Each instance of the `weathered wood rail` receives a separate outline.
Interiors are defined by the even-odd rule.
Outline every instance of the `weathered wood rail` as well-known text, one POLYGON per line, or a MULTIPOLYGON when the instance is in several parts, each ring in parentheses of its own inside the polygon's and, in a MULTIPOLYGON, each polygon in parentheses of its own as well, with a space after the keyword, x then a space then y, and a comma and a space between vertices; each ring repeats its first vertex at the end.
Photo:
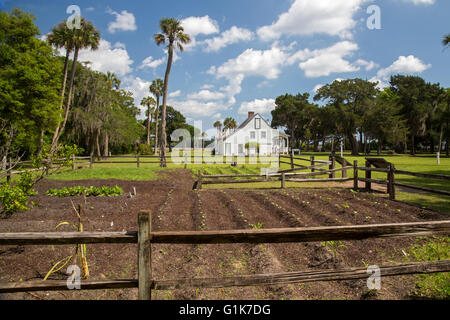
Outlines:
MULTIPOLYGON (((291 159, 291 169, 282 170, 275 173, 257 174, 216 175, 205 175, 199 170, 198 179, 194 187, 197 189, 201 189, 203 184, 240 184, 281 181, 281 188, 285 188, 286 182, 331 182, 329 181, 341 182, 350 181, 351 179, 347 177, 347 171, 353 169, 352 165, 348 167, 348 163, 345 159, 337 163, 342 163, 342 168, 335 168, 336 161, 334 156, 330 156, 330 161, 323 161, 315 160, 314 156, 309 159, 290 156, 279 155, 279 159, 286 158, 291 159), (298 165, 293 163, 293 159, 298 159, 311 162, 311 166, 298 165), (328 178, 306 179, 309 177, 323 176, 328 174, 328 178), (342 178, 336 178, 336 172, 342 172, 342 178), (311 170, 311 172, 299 172, 299 171, 311 170), (326 167, 327 165, 329 169, 322 169, 322 167, 326 167), (237 178, 249 178, 247 179, 235 179, 237 178), (221 179, 223 178, 231 178, 229 179, 221 179)), ((284 163, 280 159, 278 163, 284 163)))
POLYGON ((406 175, 424 178, 446 180, 450 180, 450 176, 443 175, 419 173, 401 170, 396 169, 393 163, 388 162, 381 158, 366 158, 366 167, 358 167, 358 163, 356 160, 353 167, 354 173, 354 189, 358 189, 358 181, 365 182, 365 190, 371 191, 371 183, 386 185, 387 187, 387 192, 391 200, 395 200, 396 186, 442 195, 450 196, 450 191, 442 190, 420 186, 396 182, 395 179, 396 175, 406 175), (374 172, 387 173, 387 180, 373 179, 371 173, 374 172), (358 170, 365 172, 365 178, 358 177, 358 170))
MULTIPOLYGON (((329 281, 359 279, 370 277, 365 268, 353 268, 338 270, 305 271, 271 274, 263 274, 218 278, 208 278, 165 280, 153 280, 151 260, 151 244, 163 243, 168 244, 187 244, 262 243, 292 243, 318 241, 357 240, 376 238, 404 237, 434 235, 445 235, 450 234, 450 221, 439 221, 419 223, 384 224, 352 226, 251 230, 164 232, 151 232, 151 212, 141 212, 138 217, 138 231, 125 232, 43 233, 6 233, 0 234, 0 245, 53 245, 112 243, 138 243, 138 279, 98 280, 81 280, 81 290, 132 288, 138 288, 138 298, 144 300, 151 299, 151 290, 170 290, 194 287, 199 288, 216 288, 236 286, 250 286, 320 281, 329 281)), ((392 276, 441 272, 450 272, 450 260, 440 261, 412 263, 380 267, 381 276, 392 276)), ((68 290, 67 281, 55 280, 47 281, 32 281, 9 283, 0 283, 0 293, 8 293, 38 291, 57 291, 68 290)))

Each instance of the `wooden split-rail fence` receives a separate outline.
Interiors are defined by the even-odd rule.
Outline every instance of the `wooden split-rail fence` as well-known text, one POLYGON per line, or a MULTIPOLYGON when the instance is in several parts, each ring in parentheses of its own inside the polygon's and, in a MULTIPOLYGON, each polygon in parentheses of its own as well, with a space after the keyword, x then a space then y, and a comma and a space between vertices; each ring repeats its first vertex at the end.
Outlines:
MULTIPOLYGON (((450 221, 345 226, 251 230, 209 231, 155 232, 151 230, 152 214, 148 211, 138 213, 138 231, 120 232, 82 232, 24 233, 0 233, 0 246, 27 245, 54 245, 116 243, 137 244, 138 256, 137 260, 138 270, 138 279, 94 280, 81 280, 80 290, 138 288, 138 299, 143 300, 151 299, 152 290, 170 290, 192 288, 220 288, 238 286, 252 286, 327 281, 331 281, 365 279, 372 275, 366 268, 353 268, 333 270, 305 271, 237 276, 220 278, 190 278, 170 280, 157 280, 152 272, 152 244, 226 244, 247 243, 252 244, 275 243, 295 243, 325 241, 352 240, 356 241, 365 239, 441 235, 448 235, 450 231, 450 221)), ((396 265, 380 266, 381 277, 442 272, 450 272, 450 260, 426 262, 414 262, 396 265)), ((59 291, 70 290, 67 285, 67 280, 29 281, 0 283, 0 293, 10 293, 40 291, 59 291)))
POLYGON ((286 188, 286 182, 341 182, 354 181, 353 190, 359 190, 359 182, 365 182, 364 189, 369 192, 373 190, 372 184, 379 184, 387 186, 386 192, 391 200, 395 200, 396 196, 396 186, 437 194, 450 196, 450 191, 442 190, 426 187, 396 182, 395 175, 406 175, 431 179, 450 180, 450 176, 443 175, 419 173, 401 170, 396 169, 393 163, 391 163, 382 158, 366 158, 365 167, 359 167, 357 159, 351 165, 351 162, 338 156, 330 156, 329 161, 319 160, 315 160, 314 155, 310 159, 291 156, 284 156, 280 155, 280 159, 286 158, 290 158, 292 162, 285 162, 280 160, 280 163, 292 164, 291 169, 283 170, 273 173, 267 167, 265 174, 212 175, 205 175, 200 171, 194 188, 201 189, 203 184, 242 184, 281 181, 281 188, 286 188), (372 172, 377 172, 386 173, 386 180, 372 178, 372 172), (293 159, 296 159, 310 162, 311 166, 305 166, 293 163, 293 159), (348 170, 353 170, 353 178, 348 177, 348 170), (342 172, 341 177, 336 177, 337 172, 342 172), (360 176, 360 171, 364 171, 364 177, 360 176), (324 175, 329 176, 325 178, 316 178, 324 175), (341 165, 341 168, 336 168, 336 164, 341 165), (322 167, 328 167, 326 170, 322 167), (311 171, 309 172, 300 172, 302 171, 311 171))

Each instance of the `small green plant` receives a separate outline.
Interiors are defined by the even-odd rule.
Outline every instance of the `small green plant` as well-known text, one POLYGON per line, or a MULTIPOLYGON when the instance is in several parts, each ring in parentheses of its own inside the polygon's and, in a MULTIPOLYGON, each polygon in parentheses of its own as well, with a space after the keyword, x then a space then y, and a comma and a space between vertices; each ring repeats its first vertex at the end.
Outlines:
POLYGON ((250 224, 251 227, 255 230, 261 230, 263 227, 263 223, 259 222, 255 223, 257 224, 250 224))
POLYGON ((49 189, 46 193, 46 195, 51 196, 65 197, 74 196, 79 196, 84 194, 88 197, 91 196, 98 197, 102 197, 106 196, 109 197, 122 195, 123 191, 120 187, 116 185, 117 186, 111 187, 103 186, 99 188, 91 186, 89 187, 82 186, 68 187, 70 188, 64 187, 60 189, 49 189))
POLYGON ((334 260, 336 260, 337 256, 337 251, 339 248, 343 248, 344 246, 341 241, 326 241, 322 244, 327 248, 330 248, 333 254, 334 260))

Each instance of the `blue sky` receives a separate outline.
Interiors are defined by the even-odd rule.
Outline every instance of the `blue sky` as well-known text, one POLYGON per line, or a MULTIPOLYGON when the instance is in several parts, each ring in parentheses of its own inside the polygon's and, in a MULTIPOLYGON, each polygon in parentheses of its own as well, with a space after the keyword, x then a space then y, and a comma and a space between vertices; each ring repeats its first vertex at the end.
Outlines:
POLYGON ((438 82, 449 88, 450 49, 444 51, 441 42, 444 35, 450 33, 450 1, 446 0, 253 0, 223 0, 155 1, 133 0, 129 1, 103 0, 92 1, 78 0, 33 1, 29 0, 0 0, 0 8, 8 10, 16 6, 37 16, 36 23, 44 36, 57 23, 68 18, 67 7, 74 4, 80 6, 82 16, 93 22, 100 31, 103 40, 97 52, 81 52, 80 61, 91 61, 93 69, 115 72, 122 80, 122 86, 133 92, 138 105, 143 96, 149 95, 148 86, 153 79, 164 76, 166 61, 165 47, 157 47, 152 36, 159 31, 159 20, 163 17, 174 17, 182 21, 186 31, 196 41, 179 54, 173 66, 169 83, 169 104, 182 112, 190 121, 203 120, 203 130, 228 116, 234 117, 239 123, 246 119, 248 110, 259 112, 269 120, 275 97, 287 93, 309 92, 313 96, 315 89, 334 80, 359 77, 378 82, 381 87, 387 83, 391 74, 401 73, 419 75, 430 82, 438 82), (377 4, 381 14, 381 29, 370 30, 367 26, 368 7, 377 4))

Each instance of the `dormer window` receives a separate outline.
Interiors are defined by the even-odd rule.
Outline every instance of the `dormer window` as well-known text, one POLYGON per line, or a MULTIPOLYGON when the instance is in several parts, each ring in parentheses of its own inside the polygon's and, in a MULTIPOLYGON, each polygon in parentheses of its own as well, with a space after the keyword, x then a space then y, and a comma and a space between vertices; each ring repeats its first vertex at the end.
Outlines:
POLYGON ((261 120, 262 119, 259 118, 255 119, 255 129, 261 129, 261 120))

